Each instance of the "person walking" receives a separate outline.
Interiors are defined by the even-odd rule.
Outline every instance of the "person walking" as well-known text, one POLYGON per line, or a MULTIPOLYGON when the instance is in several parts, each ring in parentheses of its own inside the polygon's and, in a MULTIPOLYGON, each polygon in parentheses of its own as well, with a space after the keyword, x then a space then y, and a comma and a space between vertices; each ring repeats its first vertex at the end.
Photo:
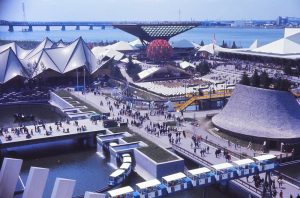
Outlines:
POLYGON ((283 191, 281 190, 279 194, 279 197, 282 198, 283 198, 283 191))

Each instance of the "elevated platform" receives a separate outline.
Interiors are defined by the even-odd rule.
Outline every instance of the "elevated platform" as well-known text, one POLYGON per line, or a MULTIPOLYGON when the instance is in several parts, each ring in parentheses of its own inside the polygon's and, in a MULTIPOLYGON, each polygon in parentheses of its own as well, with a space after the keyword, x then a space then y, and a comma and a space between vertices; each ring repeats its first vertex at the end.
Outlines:
POLYGON ((201 95, 193 96, 185 102, 183 103, 177 103, 176 106, 176 111, 182 111, 192 104, 196 101, 201 100, 206 100, 219 99, 226 98, 231 96, 231 95, 230 91, 229 93, 219 93, 211 94, 207 94, 200 96, 201 95))
MULTIPOLYGON (((50 123, 45 125, 46 130, 39 126, 40 132, 33 132, 30 138, 26 138, 26 134, 20 134, 19 136, 10 132, 8 134, 12 136, 12 140, 6 140, 4 136, 0 136, 0 149, 12 148, 14 147, 30 145, 34 144, 52 142, 69 139, 92 138, 96 138, 96 134, 105 134, 107 130, 101 126, 103 125, 91 125, 91 120, 78 120, 79 126, 86 126, 86 131, 77 131, 77 127, 73 124, 69 124, 63 123, 58 132, 56 124, 54 123, 50 123), (50 126, 52 127, 52 131, 49 130, 50 126), (67 127, 70 130, 67 133, 67 127), (46 135, 47 132, 50 135, 46 135), (65 130, 65 132, 62 131, 65 130)), ((32 125, 27 127, 30 134, 30 130, 35 131, 35 127, 32 125)), ((11 129, 8 130, 11 131, 11 129)))

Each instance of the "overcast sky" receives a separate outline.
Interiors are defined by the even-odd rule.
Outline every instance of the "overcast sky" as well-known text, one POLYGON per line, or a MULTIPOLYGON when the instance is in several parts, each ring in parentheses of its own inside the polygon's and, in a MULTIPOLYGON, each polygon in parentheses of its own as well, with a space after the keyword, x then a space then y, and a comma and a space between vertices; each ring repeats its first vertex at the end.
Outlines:
POLYGON ((279 16, 289 16, 300 17, 300 0, 0 0, 0 19, 7 20, 23 20, 22 7, 22 2, 24 2, 27 21, 123 21, 127 21, 173 20, 179 20, 179 9, 181 20, 211 20, 252 19, 275 19, 279 16))

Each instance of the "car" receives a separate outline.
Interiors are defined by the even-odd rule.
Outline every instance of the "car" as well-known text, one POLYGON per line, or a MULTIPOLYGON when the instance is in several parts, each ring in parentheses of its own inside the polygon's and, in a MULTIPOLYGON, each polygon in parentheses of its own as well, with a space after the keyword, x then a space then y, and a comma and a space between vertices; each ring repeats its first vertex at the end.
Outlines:
POLYGON ((103 123, 103 125, 105 128, 116 127, 118 126, 118 122, 114 120, 104 120, 103 123))

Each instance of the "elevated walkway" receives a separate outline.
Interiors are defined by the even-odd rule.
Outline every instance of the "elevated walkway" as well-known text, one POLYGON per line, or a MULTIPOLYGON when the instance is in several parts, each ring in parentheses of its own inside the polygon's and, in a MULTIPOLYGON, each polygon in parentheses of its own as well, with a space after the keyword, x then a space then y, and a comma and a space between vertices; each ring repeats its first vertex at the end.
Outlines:
POLYGON ((209 94, 193 96, 185 102, 183 103, 178 103, 174 106, 176 106, 176 111, 181 111, 185 109, 196 101, 201 100, 206 100, 217 99, 226 98, 231 96, 231 95, 230 91, 229 93, 221 93, 209 94))

